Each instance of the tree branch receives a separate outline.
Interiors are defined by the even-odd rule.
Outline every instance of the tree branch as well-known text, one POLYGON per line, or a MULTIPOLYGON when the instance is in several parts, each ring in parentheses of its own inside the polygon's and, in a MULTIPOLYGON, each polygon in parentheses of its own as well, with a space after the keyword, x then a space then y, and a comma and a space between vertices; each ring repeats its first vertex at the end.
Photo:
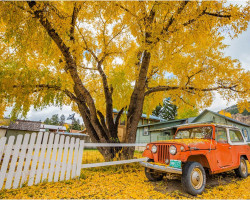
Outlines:
POLYGON ((70 40, 75 41, 74 34, 75 27, 78 14, 81 8, 81 6, 78 7, 76 2, 75 1, 73 11, 71 19, 70 35, 70 40))
POLYGON ((123 114, 124 108, 123 108, 118 112, 115 122, 115 129, 118 129, 119 121, 122 114, 123 114))
POLYGON ((214 91, 221 89, 226 89, 234 91, 234 92, 243 93, 247 92, 247 90, 241 91, 243 90, 236 90, 237 85, 230 86, 220 85, 216 87, 206 88, 187 87, 170 86, 160 86, 149 88, 148 87, 148 91, 145 92, 145 96, 149 95, 150 94, 155 92, 168 91, 173 90, 177 90, 177 89, 190 92, 191 91, 199 91, 203 92, 214 91))
MULTIPOLYGON (((54 89, 54 90, 63 92, 72 100, 76 102, 79 101, 75 95, 73 93, 66 89, 62 90, 63 89, 59 86, 53 85, 43 84, 39 84, 37 85, 33 85, 29 87, 35 88, 42 89, 40 90, 47 89, 54 89)), ((28 87, 28 85, 24 86, 26 85, 13 85, 13 88, 24 88, 28 87)), ((32 91, 35 92, 37 92, 37 90, 32 91)))
POLYGON ((77 29, 81 36, 85 44, 85 48, 88 52, 89 51, 96 61, 97 62, 99 62, 99 59, 98 58, 92 50, 90 49, 84 36, 80 30, 80 29, 76 24, 77 29))
POLYGON ((100 112, 102 111, 97 110, 97 113, 100 118, 101 124, 106 133, 109 137, 110 139, 111 135, 109 133, 107 126, 106 127, 105 119, 102 113, 100 112))
POLYGON ((130 10, 126 8, 120 4, 116 3, 115 5, 119 7, 133 16, 137 18, 138 18, 138 16, 130 11, 130 10))
POLYGON ((218 17, 225 18, 229 18, 230 20, 231 16, 230 14, 225 15, 221 14, 221 12, 214 13, 206 12, 205 10, 205 14, 208 15, 218 17))

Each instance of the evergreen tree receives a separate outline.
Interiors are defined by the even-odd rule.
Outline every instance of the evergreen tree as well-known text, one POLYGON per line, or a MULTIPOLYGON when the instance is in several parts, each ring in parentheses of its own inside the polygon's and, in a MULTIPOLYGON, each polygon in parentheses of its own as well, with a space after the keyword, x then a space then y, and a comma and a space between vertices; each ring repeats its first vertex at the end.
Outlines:
POLYGON ((49 118, 45 118, 47 119, 44 121, 44 124, 48 124, 48 126, 51 122, 49 118))
POLYGON ((162 104, 163 105, 159 104, 160 105, 156 106, 155 110, 152 113, 152 115, 159 117, 166 120, 174 120, 177 114, 177 107, 171 103, 170 98, 165 98, 162 104))
POLYGON ((77 120, 73 120, 72 125, 72 129, 75 130, 81 130, 80 120, 78 118, 77 120))
POLYGON ((55 115, 52 115, 51 119, 51 123, 49 124, 54 125, 59 125, 59 119, 58 114, 53 114, 55 115))
POLYGON ((65 122, 65 116, 62 114, 60 117, 60 125, 63 126, 65 122))

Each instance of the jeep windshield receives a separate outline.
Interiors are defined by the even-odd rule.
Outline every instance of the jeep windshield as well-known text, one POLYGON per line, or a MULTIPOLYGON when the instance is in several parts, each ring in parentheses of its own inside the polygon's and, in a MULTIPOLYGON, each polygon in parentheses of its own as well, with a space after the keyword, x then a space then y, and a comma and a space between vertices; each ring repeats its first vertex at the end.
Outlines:
POLYGON ((175 137, 175 139, 210 139, 212 138, 213 128, 210 126, 202 126, 204 127, 199 127, 189 128, 179 129, 176 134, 175 137))

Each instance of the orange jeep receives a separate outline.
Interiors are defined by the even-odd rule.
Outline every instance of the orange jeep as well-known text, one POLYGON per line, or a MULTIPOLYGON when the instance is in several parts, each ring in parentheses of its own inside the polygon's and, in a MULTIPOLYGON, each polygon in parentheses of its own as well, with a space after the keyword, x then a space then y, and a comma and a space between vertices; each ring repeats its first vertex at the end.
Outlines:
POLYGON ((248 172, 246 160, 250 161, 250 149, 241 132, 238 128, 226 125, 212 124, 195 124, 191 125, 184 125, 178 128, 173 140, 158 141, 147 144, 145 151, 143 152, 143 156, 149 158, 147 162, 140 162, 145 168, 146 177, 151 181, 160 181, 166 173, 172 173, 181 174, 182 185, 187 192, 193 195, 201 194, 204 191, 206 183, 206 172, 210 174, 215 174, 235 169, 234 170, 238 177, 245 178, 248 176, 248 172))

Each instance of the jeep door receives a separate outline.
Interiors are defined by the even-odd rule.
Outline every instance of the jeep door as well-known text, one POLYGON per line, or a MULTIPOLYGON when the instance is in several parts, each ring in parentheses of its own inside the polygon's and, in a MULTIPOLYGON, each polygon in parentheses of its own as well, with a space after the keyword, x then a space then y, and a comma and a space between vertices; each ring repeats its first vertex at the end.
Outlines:
POLYGON ((227 129, 222 127, 216 127, 215 138, 215 139, 217 142, 216 148, 215 152, 216 150, 215 156, 216 154, 217 163, 220 168, 229 167, 232 165, 232 153, 231 146, 228 142, 228 138, 227 129))
POLYGON ((246 149, 245 144, 246 146, 242 133, 239 131, 241 130, 233 129, 229 129, 229 133, 230 143, 232 147, 233 157, 233 163, 237 165, 239 165, 240 157, 240 155, 245 155, 246 153, 246 149))

